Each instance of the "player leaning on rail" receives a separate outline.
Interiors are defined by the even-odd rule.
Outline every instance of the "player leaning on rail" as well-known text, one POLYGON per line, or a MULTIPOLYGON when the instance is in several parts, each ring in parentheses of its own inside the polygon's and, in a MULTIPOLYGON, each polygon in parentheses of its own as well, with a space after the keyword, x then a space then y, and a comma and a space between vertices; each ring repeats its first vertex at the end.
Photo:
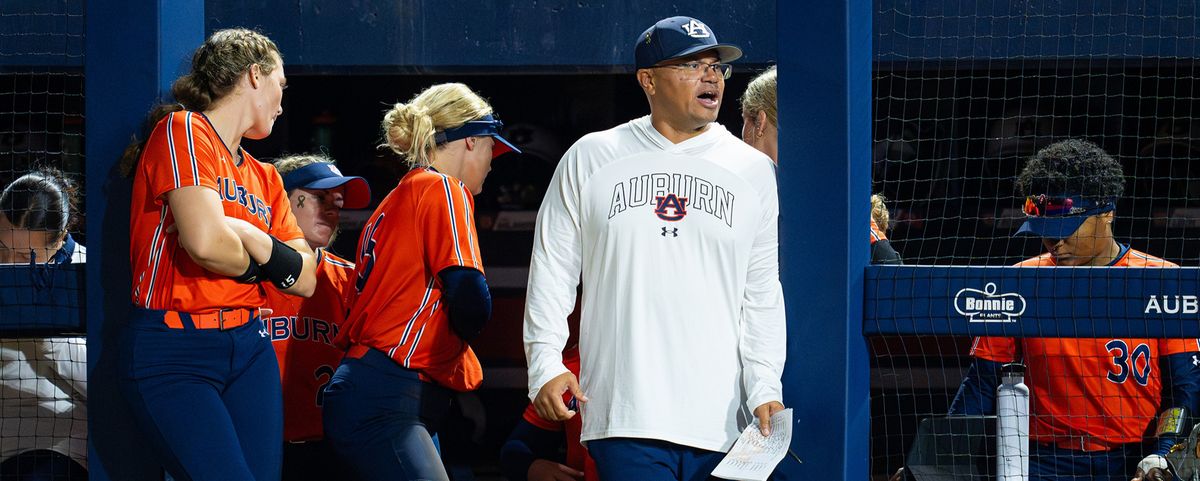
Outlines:
MULTIPOLYGON (((1200 374, 1195 355, 1200 349, 1197 339, 977 338, 970 352, 975 358, 951 406, 950 414, 994 414, 1002 364, 1019 361, 1027 365, 1026 383, 1031 391, 1029 479, 1114 480, 1171 479, 1171 471, 1164 455, 1187 435, 1200 398, 1200 374), (1149 432, 1155 439, 1142 439, 1149 432)), ((1094 266, 1168 268, 1176 264, 1134 250, 1112 238, 1115 204, 1123 192, 1124 177, 1119 162, 1093 143, 1068 139, 1051 145, 1034 154, 1018 178, 1018 189, 1027 196, 1024 209, 1027 219, 1016 234, 1040 236, 1047 253, 1016 264, 1023 267, 1094 266)))

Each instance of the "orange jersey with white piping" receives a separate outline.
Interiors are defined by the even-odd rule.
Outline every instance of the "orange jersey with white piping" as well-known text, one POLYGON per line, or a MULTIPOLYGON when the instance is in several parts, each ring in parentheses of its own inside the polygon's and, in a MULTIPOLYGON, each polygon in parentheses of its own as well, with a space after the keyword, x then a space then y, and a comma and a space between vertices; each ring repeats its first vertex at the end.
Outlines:
POLYGON ((473 197, 460 181, 430 168, 418 168, 409 172, 381 203, 365 225, 357 248, 355 276, 356 295, 337 342, 342 346, 364 346, 381 351, 405 368, 420 371, 422 378, 459 391, 475 389, 482 381, 482 369, 471 347, 452 331, 437 275, 443 269, 459 266, 484 271, 474 222, 473 197))
POLYGON ((870 222, 870 243, 874 244, 879 241, 883 240, 887 240, 885 233, 879 227, 875 220, 872 218, 870 222))
POLYGON ((225 216, 244 220, 284 242, 303 238, 287 199, 280 175, 271 167, 259 162, 240 148, 241 160, 231 153, 206 117, 199 112, 177 111, 163 118, 150 135, 134 175, 131 208, 130 239, 131 268, 133 281, 132 300, 137 307, 199 313, 225 308, 259 308, 265 303, 264 288, 257 284, 244 284, 201 267, 179 244, 177 233, 166 232, 175 222, 165 197, 168 192, 182 187, 197 186, 211 189, 219 195, 225 216))
POLYGON ((323 403, 322 389, 332 377, 345 352, 333 343, 347 312, 347 296, 353 293, 354 264, 323 249, 317 249, 316 286, 313 295, 307 298, 286 294, 271 286, 267 287, 267 306, 273 310, 272 314, 263 320, 265 329, 271 339, 279 365, 284 404, 284 439, 289 442, 321 439, 323 435, 321 407, 323 403))
MULTIPOLYGON (((1147 428, 1160 411, 1162 384, 1159 360, 1162 356, 1200 351, 1200 339, 1152 339, 1024 338, 979 337, 975 341, 970 354, 976 357, 1002 363, 1023 359, 1027 367, 1025 381, 1031 392, 1030 438, 1036 442, 1054 443, 1069 438, 1084 437, 1112 445, 1142 441, 1147 428)), ((1129 248, 1109 266, 1165 268, 1178 266, 1170 262, 1129 248)), ((1054 258, 1047 253, 1015 264, 1024 267, 1047 267, 1056 265, 1054 258)))

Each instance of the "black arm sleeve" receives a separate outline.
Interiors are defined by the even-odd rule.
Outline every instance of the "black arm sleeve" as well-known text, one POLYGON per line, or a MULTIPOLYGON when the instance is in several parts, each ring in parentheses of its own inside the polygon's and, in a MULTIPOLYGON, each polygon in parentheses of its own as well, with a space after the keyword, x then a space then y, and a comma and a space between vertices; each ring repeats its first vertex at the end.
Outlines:
POLYGON ((445 304, 447 308, 451 327, 462 340, 470 341, 480 333, 490 318, 492 309, 490 291, 481 272, 472 268, 458 267, 450 267, 439 272, 445 304))
POLYGON ((1002 364, 997 362, 975 358, 962 382, 949 410, 950 415, 986 415, 995 413, 996 390, 1000 382, 1000 372, 1002 364))
POLYGON ((899 254, 891 245, 889 240, 885 239, 874 242, 871 246, 871 264, 899 265, 903 263, 899 254))
POLYGON ((565 439, 562 432, 551 431, 540 428, 523 419, 521 419, 502 447, 500 453, 500 469, 509 481, 527 481, 529 467, 537 459, 545 459, 552 460, 557 458, 559 447, 565 439))
POLYGON ((296 250, 271 235, 272 245, 272 250, 270 259, 259 267, 262 273, 279 289, 288 289, 298 280, 303 268, 303 258, 296 250))

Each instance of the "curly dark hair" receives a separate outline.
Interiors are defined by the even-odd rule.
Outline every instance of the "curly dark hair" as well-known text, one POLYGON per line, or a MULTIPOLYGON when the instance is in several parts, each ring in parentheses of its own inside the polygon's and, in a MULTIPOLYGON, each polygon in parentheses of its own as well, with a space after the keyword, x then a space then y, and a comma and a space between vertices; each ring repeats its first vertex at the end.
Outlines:
POLYGON ((1125 182, 1122 167, 1116 159, 1094 143, 1085 140, 1069 139, 1051 144, 1041 149, 1029 159, 1017 179, 1017 187, 1022 195, 1035 195, 1042 194, 1061 195, 1068 194, 1079 195, 1086 199, 1098 202, 1114 201, 1123 195, 1125 182))

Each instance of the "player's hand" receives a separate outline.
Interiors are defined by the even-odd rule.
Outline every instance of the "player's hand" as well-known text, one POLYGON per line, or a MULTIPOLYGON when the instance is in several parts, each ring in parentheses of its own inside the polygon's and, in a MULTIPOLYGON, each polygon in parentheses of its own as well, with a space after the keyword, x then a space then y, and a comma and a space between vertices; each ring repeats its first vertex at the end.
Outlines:
POLYGON ((1166 460, 1162 455, 1150 455, 1145 458, 1139 463, 1132 481, 1172 481, 1174 477, 1166 460))
POLYGON ((564 421, 576 415, 576 411, 568 409, 562 398, 564 393, 569 390, 578 402, 587 402, 587 398, 583 393, 575 375, 569 372, 565 372, 547 382, 542 386, 533 402, 536 411, 542 418, 551 421, 564 421))
POLYGON ((568 466, 543 459, 536 459, 530 466, 527 475, 528 481, 577 481, 583 478, 584 473, 568 466))
POLYGON ((760 431, 763 436, 769 436, 771 431, 770 428, 770 417, 774 414, 785 409, 784 405, 776 401, 771 401, 758 406, 754 411, 754 415, 758 422, 760 431))
POLYGON ((903 481, 905 478, 905 468, 901 467, 889 478, 889 481, 903 481))

